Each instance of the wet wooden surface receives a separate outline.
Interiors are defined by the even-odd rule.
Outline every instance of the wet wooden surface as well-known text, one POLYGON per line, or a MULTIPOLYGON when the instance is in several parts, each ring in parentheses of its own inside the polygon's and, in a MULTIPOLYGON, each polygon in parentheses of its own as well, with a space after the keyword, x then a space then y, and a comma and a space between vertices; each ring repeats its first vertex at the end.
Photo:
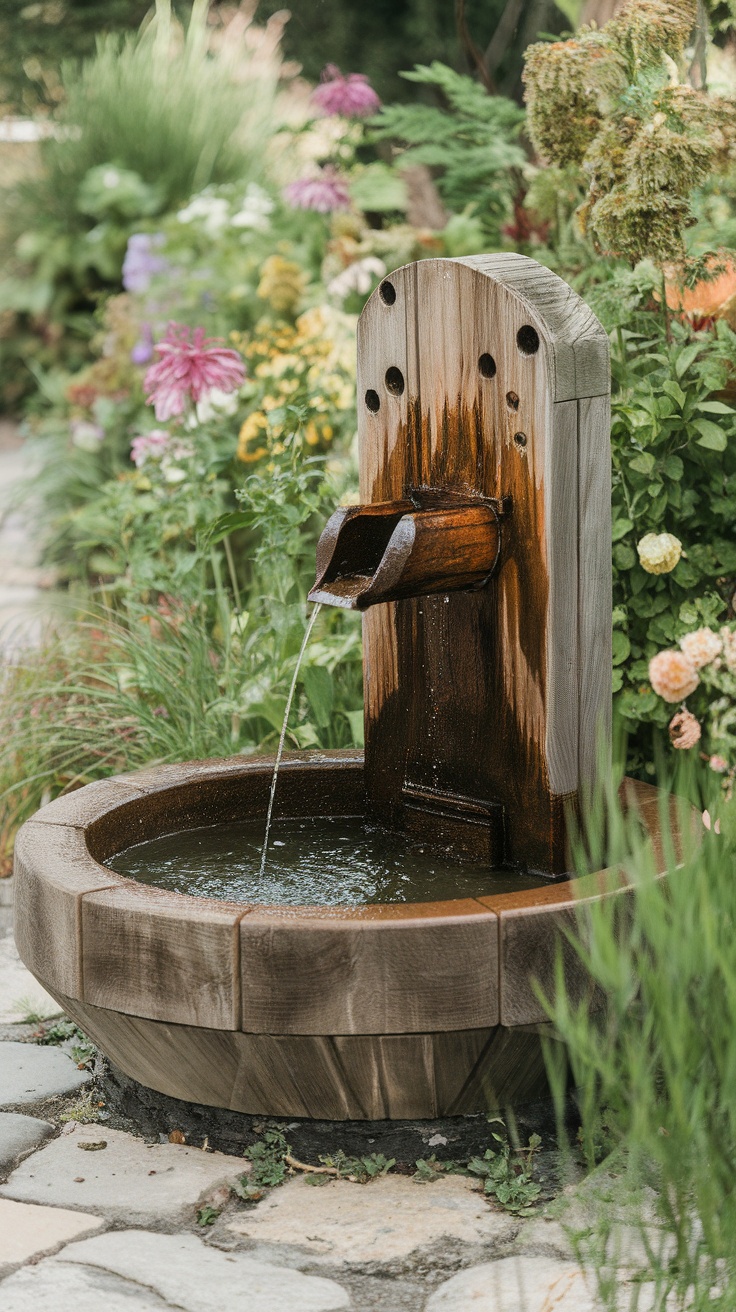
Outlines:
MULTIPOLYGON (((610 537, 603 508, 611 502, 607 426, 608 344, 592 313, 559 278, 520 256, 494 256, 464 260, 425 260, 394 272, 369 300, 358 326, 358 384, 361 502, 400 501, 427 487, 470 497, 510 498, 511 512, 503 524, 501 557, 495 577, 482 591, 418 597, 374 607, 364 617, 364 667, 367 791, 375 811, 402 825, 406 787, 502 804, 504 813, 503 849, 495 857, 550 874, 568 869, 564 814, 594 767, 596 734, 607 731, 611 693, 601 674, 610 648, 610 590, 603 577, 606 552, 610 570, 610 537), (399 374, 401 389, 389 384, 399 374)), ((483 858, 494 841, 489 828, 477 841, 483 858)))

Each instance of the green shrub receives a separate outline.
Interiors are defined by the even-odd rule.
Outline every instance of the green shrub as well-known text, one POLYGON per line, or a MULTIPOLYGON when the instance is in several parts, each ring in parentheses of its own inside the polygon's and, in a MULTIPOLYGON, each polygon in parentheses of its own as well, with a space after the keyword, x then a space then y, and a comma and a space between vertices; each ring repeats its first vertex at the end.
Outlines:
MULTIPOLYGON (((732 1186, 736 1169, 736 965, 732 948, 736 915, 736 805, 721 805, 718 826, 702 832, 702 847, 688 837, 679 863, 663 819, 668 866, 666 881, 653 878, 661 867, 632 824, 625 824, 615 807, 608 810, 608 860, 622 865, 636 889, 633 909, 626 915, 613 899, 584 908, 576 952, 607 998, 602 1011, 591 1013, 588 1002, 572 1003, 564 992, 562 964, 550 1014, 568 1052, 582 1120, 582 1144, 591 1165, 607 1151, 606 1205, 586 1235, 578 1234, 581 1256, 597 1266, 605 1307, 617 1308, 616 1212, 641 1229, 646 1252, 639 1279, 657 1281, 658 1307, 668 1307, 727 1312, 736 1305, 736 1195, 732 1186)), ((559 1099, 563 1092, 562 1073, 553 1046, 549 1054, 559 1099)), ((603 816, 600 812, 593 843, 603 849, 603 816)))

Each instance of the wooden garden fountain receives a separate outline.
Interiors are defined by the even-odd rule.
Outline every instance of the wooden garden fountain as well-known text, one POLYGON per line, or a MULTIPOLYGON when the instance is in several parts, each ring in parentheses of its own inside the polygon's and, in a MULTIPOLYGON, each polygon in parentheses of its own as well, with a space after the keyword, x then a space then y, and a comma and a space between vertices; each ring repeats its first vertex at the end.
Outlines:
MULTIPOLYGON (((361 506, 338 509, 321 538, 313 599, 364 611, 365 752, 286 754, 279 779, 274 816, 366 816, 475 861, 518 871, 518 892, 409 904, 298 907, 221 901, 164 891, 114 873, 114 853, 160 834, 265 815, 274 761, 242 758, 157 767, 89 785, 46 806, 23 827, 16 844, 17 944, 25 964, 119 1068, 143 1084, 180 1099, 252 1113, 325 1119, 429 1118, 477 1111, 538 1095, 545 1086, 540 1037, 544 1014, 532 981, 551 991, 559 928, 573 923, 576 900, 627 892, 599 878, 567 879, 566 820, 593 779, 610 716, 611 571, 608 348, 605 333, 579 297, 550 271, 519 255, 427 260, 396 270, 372 295, 358 325, 358 370, 361 506)), ((655 789, 631 783, 627 795, 656 839, 659 809, 655 789)), ((581 967, 569 960, 569 986, 579 994, 589 987, 581 967)))

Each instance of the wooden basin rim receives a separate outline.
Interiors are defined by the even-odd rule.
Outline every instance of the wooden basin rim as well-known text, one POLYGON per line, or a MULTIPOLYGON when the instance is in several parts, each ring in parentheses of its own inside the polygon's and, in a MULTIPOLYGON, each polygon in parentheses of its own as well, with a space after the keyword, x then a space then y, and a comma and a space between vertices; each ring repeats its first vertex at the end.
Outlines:
MULTIPOLYGON (((242 905, 166 892, 118 875, 105 862, 121 847, 176 829, 264 814, 273 761, 240 758, 157 767, 89 785, 44 807, 19 833, 16 850, 16 939, 23 962, 126 1073, 173 1096, 260 1114, 379 1119, 383 1116, 434 1116, 486 1109, 495 1098, 539 1096, 544 1080, 539 1028, 546 1020, 532 981, 551 991, 559 932, 576 924, 576 907, 588 899, 628 892, 614 872, 494 897, 352 908, 242 905)), ((358 752, 287 754, 276 808, 279 815, 359 814, 365 803, 364 762, 358 752)), ((658 798, 651 786, 629 783, 627 795, 658 842, 658 798)), ((589 997, 591 984, 570 951, 566 966, 573 997, 589 997)))

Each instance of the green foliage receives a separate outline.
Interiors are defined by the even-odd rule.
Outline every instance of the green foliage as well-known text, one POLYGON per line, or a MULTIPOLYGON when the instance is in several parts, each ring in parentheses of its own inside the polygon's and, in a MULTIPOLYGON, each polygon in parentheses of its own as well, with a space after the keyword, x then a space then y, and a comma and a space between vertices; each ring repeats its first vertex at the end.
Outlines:
POLYGON ((218 29, 207 26, 207 2, 194 5, 185 35, 173 21, 168 0, 156 0, 156 18, 137 35, 109 33, 98 38, 96 54, 81 65, 69 63, 62 68, 62 105, 56 119, 56 135, 41 143, 41 176, 20 182, 3 198, 6 275, 0 280, 0 312, 17 316, 19 325, 41 318, 62 328, 74 340, 90 336, 92 306, 103 289, 118 288, 128 236, 136 223, 174 208, 208 185, 261 176, 267 140, 273 129, 274 103, 280 65, 277 57, 255 61, 245 33, 228 29, 218 43, 218 29))
MULTIPOLYGON (((561 956, 550 1014, 569 1055, 582 1119, 582 1140, 591 1163, 600 1157, 602 1126, 616 1150, 609 1160, 609 1177, 619 1184, 582 1248, 582 1259, 598 1263, 606 1307, 615 1307, 616 1258, 610 1224, 616 1208, 639 1196, 636 1225, 642 1228, 648 1256, 642 1278, 656 1281, 659 1306, 687 1307, 698 1312, 728 1312, 736 1303, 736 1210, 733 1182, 736 1169, 736 1108, 731 1093, 736 1072, 736 978, 732 936, 736 920, 736 803, 710 799, 721 832, 696 830, 681 807, 684 852, 677 852, 668 831, 666 806, 662 810, 667 879, 654 878, 663 866, 632 820, 625 821, 613 803, 599 813, 592 838, 635 887, 635 897, 624 913, 615 898, 589 903, 581 914, 574 950, 608 1001, 598 1012, 566 995, 561 956), (651 1224, 659 1224, 665 1243, 653 1241, 651 1224), (642 1197, 642 1185, 648 1185, 649 1204, 642 1197)), ((552 1045, 549 1056, 561 1112, 565 1096, 560 1045, 552 1045)))
POLYGON ((95 1046, 73 1021, 63 1018, 51 1024, 42 1024, 38 1032, 34 1037, 36 1044, 58 1046, 64 1043, 71 1043, 70 1052, 72 1058, 79 1066, 91 1064, 97 1055, 97 1050, 95 1046))
POLYGON ((219 1209, 215 1208, 210 1205, 206 1205, 197 1210, 197 1224, 202 1227, 207 1227, 213 1225, 221 1213, 219 1209))
MULTIPOLYGON (((498 1147, 487 1149, 482 1157, 471 1157, 467 1167, 469 1173, 482 1179, 485 1196, 494 1198, 507 1212, 524 1216, 531 1214, 541 1193, 541 1185, 533 1179, 533 1159, 541 1144, 541 1138, 535 1134, 530 1136, 527 1146, 518 1155, 514 1153, 506 1135, 492 1130, 492 1136, 498 1147)), ((503 1121, 496 1118, 490 1122, 503 1126, 503 1121)))
POLYGON ((265 1190, 283 1184, 287 1176, 289 1168, 284 1159, 292 1151, 281 1131, 272 1128, 264 1131, 262 1137, 244 1151, 244 1155, 251 1163, 251 1172, 238 1180, 233 1187, 237 1195, 247 1202, 255 1202, 261 1198, 265 1190))
POLYGON ((732 101, 696 90, 681 78, 684 47, 696 19, 696 0, 638 0, 625 6, 603 29, 584 29, 571 41, 533 45, 527 52, 525 72, 529 131, 536 148, 554 167, 578 166, 586 180, 587 196, 579 212, 580 221, 601 248, 635 263, 644 257, 677 263, 686 255, 684 231, 695 223, 691 194, 717 169, 725 169, 736 125, 732 101))
POLYGON ((322 1164, 331 1169, 338 1178, 347 1179, 354 1183, 365 1184, 390 1172, 396 1163, 396 1158, 388 1158, 379 1152, 356 1157, 346 1155, 342 1150, 338 1150, 334 1155, 321 1155, 319 1159, 322 1164))
POLYGON ((407 143, 400 157, 400 165, 423 164, 438 170, 437 187, 449 209, 456 212, 470 209, 482 221, 484 238, 498 243, 500 223, 509 215, 513 198, 519 187, 519 171, 525 163, 525 154, 518 140, 524 115, 514 102, 499 96, 489 96, 485 89, 471 78, 457 73, 435 60, 429 67, 417 66, 414 71, 403 74, 409 81, 437 88, 446 100, 448 110, 424 105, 395 105, 384 108, 374 121, 374 135, 379 141, 388 139, 407 143))
MULTIPOLYGON (((617 709, 633 730, 643 725, 665 726, 673 710, 652 692, 648 682, 648 663, 656 651, 673 646, 682 635, 696 627, 716 625, 725 615, 736 584, 736 409, 720 397, 729 386, 736 336, 725 320, 698 334, 677 319, 669 323, 649 308, 658 279, 654 270, 641 264, 633 272, 621 271, 588 295, 613 337, 612 367, 614 386, 612 406, 614 617, 614 687, 617 709), (639 563, 636 545, 647 532, 674 534, 683 543, 683 557, 671 573, 657 575, 646 572, 639 563)), ((631 751, 652 759, 648 730, 635 733, 631 751)))

